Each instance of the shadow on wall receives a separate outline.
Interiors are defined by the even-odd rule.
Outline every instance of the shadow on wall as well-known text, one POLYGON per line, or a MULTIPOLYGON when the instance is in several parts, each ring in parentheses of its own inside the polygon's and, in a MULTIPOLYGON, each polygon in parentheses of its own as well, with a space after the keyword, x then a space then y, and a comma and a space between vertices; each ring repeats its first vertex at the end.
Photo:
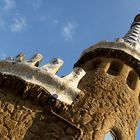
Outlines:
POLYGON ((3 139, 19 139, 17 140, 25 139, 27 140, 32 138, 36 131, 39 131, 39 125, 37 125, 37 124, 43 115, 43 113, 41 107, 33 105, 33 104, 34 103, 27 99, 28 100, 21 100, 19 95, 14 94, 9 92, 0 90, 0 112, 0 125, 1 123, 0 132, 0 138, 3 139), (28 139, 27 137, 28 135, 28 139))
POLYGON ((27 83, 21 79, 12 75, 0 74, 0 139, 4 140, 5 139, 10 140, 8 139, 19 140, 49 140, 58 139, 63 140, 77 138, 79 132, 65 121, 56 115, 52 114, 50 110, 51 102, 53 101, 52 97, 50 100, 50 94, 47 94, 47 93, 44 89, 39 86, 33 84, 27 83), (39 105, 40 101, 42 105, 39 105))
POLYGON ((32 101, 28 99, 24 99, 26 100, 21 99, 20 95, 12 92, 1 90, 0 91, 0 139, 5 139, 26 140, 44 140, 59 139, 61 140, 72 139, 75 134, 76 136, 76 134, 75 130, 60 120, 50 113, 45 111, 42 106, 38 105, 37 105, 32 101))

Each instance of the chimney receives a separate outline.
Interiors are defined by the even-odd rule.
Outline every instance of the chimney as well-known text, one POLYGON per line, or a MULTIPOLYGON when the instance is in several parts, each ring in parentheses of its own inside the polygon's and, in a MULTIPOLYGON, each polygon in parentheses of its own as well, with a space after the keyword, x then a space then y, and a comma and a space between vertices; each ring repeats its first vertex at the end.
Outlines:
POLYGON ((130 29, 127 34, 123 37, 124 41, 132 45, 137 46, 135 45, 140 45, 140 14, 138 14, 134 19, 134 21, 131 26, 130 29))

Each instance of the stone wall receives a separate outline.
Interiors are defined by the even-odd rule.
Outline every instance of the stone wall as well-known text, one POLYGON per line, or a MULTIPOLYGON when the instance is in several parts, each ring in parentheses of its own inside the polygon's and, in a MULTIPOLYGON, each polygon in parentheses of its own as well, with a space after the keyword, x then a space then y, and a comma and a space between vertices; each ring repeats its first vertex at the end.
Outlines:
MULTIPOLYGON (((130 89, 126 82, 129 72, 133 69, 125 64, 121 61, 117 59, 97 57, 97 61, 98 59, 102 60, 99 62, 95 68, 94 66, 96 58, 90 60, 81 65, 80 66, 86 71, 86 75, 81 81, 79 85, 79 88, 84 92, 85 96, 75 108, 76 108, 75 113, 76 111, 77 117, 80 116, 82 117, 79 117, 79 121, 81 121, 82 125, 84 128, 85 135, 85 139, 92 140, 92 139, 97 140, 103 140, 104 137, 107 132, 111 130, 113 133, 114 131, 115 137, 119 140, 135 140, 135 136, 137 125, 137 124, 139 117, 139 101, 138 96, 139 98, 140 86, 139 88, 140 83, 139 79, 137 76, 136 86, 134 90, 130 89), (110 66, 110 64, 114 61, 118 61, 122 66, 118 75, 112 75, 107 72, 110 66), (86 118, 83 116, 89 116, 85 126, 84 118, 86 118), (88 136, 89 135, 88 139, 86 136, 88 136)), ((77 118, 75 121, 79 122, 78 121, 77 118)), ((73 119, 75 118, 70 118, 73 119)))
POLYGON ((55 107, 59 111, 64 110, 65 106, 64 104, 58 102, 53 98, 50 97, 45 90, 35 85, 29 84, 14 76, 10 76, 5 74, 0 74, 0 140, 71 140, 77 138, 79 133, 74 126, 70 124, 58 115, 52 111, 50 110, 55 107), (37 96, 41 94, 45 94, 41 96, 40 96, 37 100, 37 96), (28 84, 28 88, 27 87, 28 84))
POLYGON ((135 140, 135 135, 138 121, 139 117, 139 96, 140 86, 139 88, 140 81, 138 77, 135 78, 136 82, 136 86, 132 89, 128 86, 127 82, 127 78, 129 74, 133 69, 120 60, 112 58, 106 58, 98 57, 85 62, 80 66, 86 71, 86 75, 82 78, 79 84, 78 88, 84 91, 80 93, 71 105, 67 105, 52 97, 45 89, 40 86, 25 82, 24 80, 12 75, 4 74, 0 74, 0 139, 3 140, 103 140, 107 132, 109 131, 113 132, 118 140, 135 140), (117 61, 123 66, 119 67, 120 71, 117 75, 113 75, 108 72, 110 66, 113 61, 117 61), (101 60, 96 63, 94 61, 99 59, 101 60))

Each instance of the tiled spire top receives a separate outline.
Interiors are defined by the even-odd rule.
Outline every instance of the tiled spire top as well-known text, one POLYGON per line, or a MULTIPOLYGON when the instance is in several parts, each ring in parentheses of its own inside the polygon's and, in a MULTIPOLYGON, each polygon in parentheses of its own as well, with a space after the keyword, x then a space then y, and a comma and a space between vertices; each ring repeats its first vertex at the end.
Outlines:
POLYGON ((133 45, 140 45, 140 14, 139 14, 135 17, 134 21, 131 26, 130 29, 127 34, 123 37, 124 41, 129 43, 133 45))

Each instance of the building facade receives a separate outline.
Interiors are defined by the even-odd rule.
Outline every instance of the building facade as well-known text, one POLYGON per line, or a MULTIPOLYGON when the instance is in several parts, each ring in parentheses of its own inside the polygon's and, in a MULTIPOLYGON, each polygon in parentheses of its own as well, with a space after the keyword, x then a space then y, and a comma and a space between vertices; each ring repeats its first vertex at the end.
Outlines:
POLYGON ((75 63, 73 71, 70 74, 63 77, 59 77, 55 75, 64 62, 60 59, 53 59, 50 63, 38 68, 38 66, 42 58, 42 54, 38 54, 29 60, 25 60, 23 54, 19 54, 16 58, 8 58, 5 60, 0 61, 0 140, 104 140, 105 136, 108 132, 111 132, 113 138, 117 140, 135 140, 135 136, 139 118, 140 116, 140 82, 139 78, 140 74, 140 15, 137 15, 128 33, 122 38, 116 39, 114 42, 102 41, 85 50, 82 54, 79 60, 75 63))

